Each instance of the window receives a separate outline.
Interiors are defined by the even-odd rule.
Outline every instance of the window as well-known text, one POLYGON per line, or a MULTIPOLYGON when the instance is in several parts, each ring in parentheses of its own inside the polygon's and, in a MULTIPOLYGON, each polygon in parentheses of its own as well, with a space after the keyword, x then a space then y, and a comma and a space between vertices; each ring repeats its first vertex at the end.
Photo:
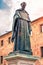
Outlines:
POLYGON ((43 31, 43 24, 40 25, 41 31, 42 33, 43 31))
POLYGON ((43 57, 43 47, 41 47, 41 57, 43 57))
POLYGON ((11 43, 11 37, 8 38, 8 43, 11 43))
POLYGON ((3 40, 1 40, 1 46, 3 46, 3 40))
POLYGON ((3 56, 0 56, 0 64, 4 63, 3 62, 3 56))
POLYGON ((1 56, 1 63, 3 63, 3 56, 1 56))

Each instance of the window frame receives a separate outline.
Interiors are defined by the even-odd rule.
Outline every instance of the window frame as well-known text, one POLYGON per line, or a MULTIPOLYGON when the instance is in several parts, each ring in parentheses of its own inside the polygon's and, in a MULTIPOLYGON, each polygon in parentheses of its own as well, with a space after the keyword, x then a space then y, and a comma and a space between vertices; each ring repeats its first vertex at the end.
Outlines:
POLYGON ((3 46, 3 42, 5 41, 1 40, 1 46, 3 46))
POLYGON ((11 43, 11 37, 8 38, 8 43, 11 43))
POLYGON ((40 31, 43 32, 42 28, 43 24, 41 24, 40 27, 40 31))
POLYGON ((41 47, 41 57, 43 57, 43 47, 41 47))
POLYGON ((0 56, 0 64, 4 63, 3 62, 3 56, 0 56))

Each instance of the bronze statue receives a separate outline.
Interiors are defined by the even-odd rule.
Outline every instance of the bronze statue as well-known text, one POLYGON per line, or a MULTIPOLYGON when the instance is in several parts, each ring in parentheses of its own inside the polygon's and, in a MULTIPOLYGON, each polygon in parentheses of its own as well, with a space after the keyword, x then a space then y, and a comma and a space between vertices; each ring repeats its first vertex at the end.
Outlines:
POLYGON ((31 22, 29 16, 29 15, 25 10, 26 4, 27 3, 23 2, 21 4, 21 9, 17 9, 14 15, 13 19, 12 32, 12 42, 14 42, 14 51, 24 51, 22 52, 26 51, 24 52, 29 52, 29 54, 32 54, 31 50, 30 41, 31 28, 31 24, 30 26, 31 22))

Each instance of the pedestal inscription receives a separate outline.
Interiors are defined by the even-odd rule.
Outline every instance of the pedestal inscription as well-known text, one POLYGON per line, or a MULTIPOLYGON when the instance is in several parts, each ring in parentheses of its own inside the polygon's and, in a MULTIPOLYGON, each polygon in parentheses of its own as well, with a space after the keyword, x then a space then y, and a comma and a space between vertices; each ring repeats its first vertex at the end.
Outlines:
POLYGON ((20 61, 19 60, 17 65, 36 65, 32 62, 27 61, 21 60, 20 61))
POLYGON ((17 65, 17 60, 10 60, 8 64, 9 65, 17 65))

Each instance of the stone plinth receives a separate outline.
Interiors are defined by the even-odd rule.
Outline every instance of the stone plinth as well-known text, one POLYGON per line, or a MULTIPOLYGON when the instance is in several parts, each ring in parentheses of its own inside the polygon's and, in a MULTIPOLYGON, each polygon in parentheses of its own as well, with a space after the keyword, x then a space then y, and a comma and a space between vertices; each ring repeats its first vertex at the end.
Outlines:
POLYGON ((13 54, 9 54, 9 55, 3 58, 6 60, 7 60, 8 64, 9 65, 35 65, 35 63, 39 58, 31 55, 18 53, 11 53, 13 54))

